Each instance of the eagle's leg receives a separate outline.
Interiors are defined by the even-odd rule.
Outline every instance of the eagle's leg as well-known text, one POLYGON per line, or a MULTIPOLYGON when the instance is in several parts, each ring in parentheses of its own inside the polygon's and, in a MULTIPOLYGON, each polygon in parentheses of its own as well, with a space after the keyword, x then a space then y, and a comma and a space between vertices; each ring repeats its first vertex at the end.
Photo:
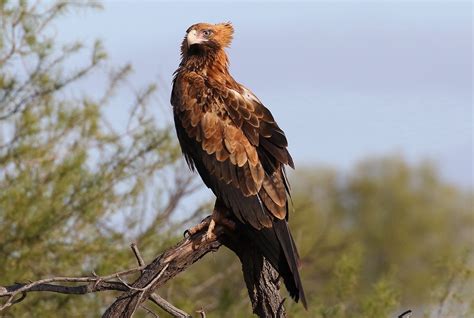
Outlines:
POLYGON ((216 223, 216 221, 213 216, 214 216, 214 211, 213 214, 211 217, 211 219, 205 236, 205 240, 211 241, 216 239, 216 235, 214 232, 215 227, 216 223))
POLYGON ((216 240, 215 227, 217 225, 221 225, 231 230, 235 230, 235 223, 231 220, 226 217, 227 210, 225 206, 217 200, 211 216, 205 239, 208 240, 216 240))
POLYGON ((190 228, 184 232, 185 237, 187 235, 191 236, 207 228, 207 231, 205 235, 205 240, 216 240, 216 235, 214 231, 217 224, 225 227, 230 230, 235 230, 235 223, 231 220, 226 217, 226 209, 223 205, 216 202, 212 215, 205 218, 198 224, 190 228))
POLYGON ((191 236, 209 227, 211 219, 211 216, 209 216, 204 219, 198 224, 188 229, 184 232, 184 235, 187 236, 187 235, 191 236))

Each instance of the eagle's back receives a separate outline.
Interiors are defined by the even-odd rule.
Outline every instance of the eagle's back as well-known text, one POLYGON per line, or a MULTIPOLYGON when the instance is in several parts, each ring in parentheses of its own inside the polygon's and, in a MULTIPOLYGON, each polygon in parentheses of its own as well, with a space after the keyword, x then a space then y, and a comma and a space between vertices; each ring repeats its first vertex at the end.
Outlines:
POLYGON ((305 301, 298 270, 298 254, 287 225, 288 211, 287 192, 289 188, 285 177, 284 164, 293 166, 293 161, 287 149, 287 140, 268 109, 247 89, 233 80, 222 81, 185 69, 178 69, 173 82, 173 89, 171 98, 177 135, 185 158, 191 168, 197 170, 206 185, 213 191, 217 198, 235 217, 242 232, 254 240, 267 258, 282 276, 291 296, 296 299, 301 298, 305 301))

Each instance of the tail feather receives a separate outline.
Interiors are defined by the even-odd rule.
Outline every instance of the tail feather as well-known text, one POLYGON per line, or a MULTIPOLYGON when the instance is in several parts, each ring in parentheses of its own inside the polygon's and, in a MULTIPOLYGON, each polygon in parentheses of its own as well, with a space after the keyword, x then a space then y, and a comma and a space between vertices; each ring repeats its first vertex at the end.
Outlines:
POLYGON ((307 304, 301 280, 298 269, 299 265, 299 258, 297 250, 287 224, 286 220, 273 220, 273 228, 265 228, 258 230, 243 224, 242 229, 246 235, 255 243, 264 256, 280 275, 283 279, 286 288, 293 299, 297 302, 300 300, 305 308, 307 308, 307 304))
MULTIPOLYGON (((276 235, 281 245, 281 247, 285 256, 286 262, 290 269, 292 276, 287 278, 287 279, 292 281, 296 288, 294 295, 289 294, 297 301, 299 298, 304 306, 307 310, 307 303, 304 292, 298 268, 300 267, 300 261, 298 253, 293 239, 288 227, 288 223, 284 220, 279 220, 273 223, 276 235)), ((287 285, 286 281, 285 283, 286 287, 287 285)))

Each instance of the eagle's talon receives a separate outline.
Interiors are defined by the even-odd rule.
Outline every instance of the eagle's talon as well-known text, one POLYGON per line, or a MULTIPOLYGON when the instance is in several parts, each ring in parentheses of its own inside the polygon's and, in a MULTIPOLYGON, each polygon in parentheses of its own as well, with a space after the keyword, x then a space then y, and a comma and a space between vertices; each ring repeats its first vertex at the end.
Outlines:
POLYGON ((199 232, 209 227, 211 221, 211 217, 209 216, 204 219, 198 224, 184 231, 184 237, 190 237, 199 232), (185 235, 187 234, 188 236, 185 235))
POLYGON ((204 241, 209 242, 215 241, 217 238, 216 234, 212 233, 206 233, 204 236, 204 241))
POLYGON ((215 219, 211 217, 208 226, 208 228, 204 236, 204 240, 208 241, 212 241, 216 240, 217 236, 214 232, 216 224, 216 220, 215 219))
POLYGON ((208 231, 204 234, 203 239, 204 241, 209 242, 216 241, 217 237, 217 235, 212 231, 208 231))
POLYGON ((207 216, 203 219, 201 220, 201 224, 203 223, 207 225, 205 226, 208 226, 212 217, 213 216, 209 215, 207 216))

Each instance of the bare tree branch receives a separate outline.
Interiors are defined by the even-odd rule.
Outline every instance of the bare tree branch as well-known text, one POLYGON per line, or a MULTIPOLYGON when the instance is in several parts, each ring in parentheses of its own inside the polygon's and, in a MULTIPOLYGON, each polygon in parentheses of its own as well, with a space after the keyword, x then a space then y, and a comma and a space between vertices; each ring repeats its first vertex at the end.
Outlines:
POLYGON ((281 298, 279 291, 280 286, 279 281, 279 274, 263 256, 254 243, 254 242, 242 236, 237 236, 234 232, 231 236, 227 235, 221 239, 224 245, 233 251, 239 258, 241 262, 243 275, 252 305, 253 312, 260 317, 287 317, 285 309, 283 304, 285 300, 281 298))
POLYGON ((137 245, 134 241, 131 245, 131 248, 134 253, 136 258, 139 265, 139 266, 143 266, 145 265, 145 261, 144 261, 143 257, 142 257, 137 245))
POLYGON ((167 250, 148 265, 143 273, 132 285, 136 290, 125 291, 107 310, 103 316, 108 318, 125 317, 131 317, 142 302, 149 298, 153 291, 181 272, 208 253, 215 251, 223 244, 237 254, 242 264, 242 268, 250 299, 252 303, 254 313, 261 317, 287 317, 279 291, 278 274, 262 256, 253 243, 244 237, 234 233, 226 233, 225 228, 219 226, 215 227, 216 240, 205 240, 205 229, 183 240, 173 248, 167 250))
MULTIPOLYGON (((155 293, 154 293, 150 295, 149 299, 165 311, 174 317, 185 318, 191 317, 191 316, 182 310, 174 306, 167 301, 163 298, 155 293)), ((136 243, 135 242, 131 244, 132 251, 133 251, 137 259, 138 264, 141 266, 145 265, 144 259, 143 259, 136 243)))
POLYGON ((222 244, 231 249, 239 258, 242 264, 242 269, 254 313, 261 317, 286 317, 285 309, 279 291, 278 274, 272 267, 260 254, 253 243, 237 233, 228 233, 224 227, 216 226, 215 231, 216 239, 206 239, 206 229, 184 239, 176 245, 169 248, 146 266, 136 244, 132 243, 131 247, 139 264, 137 267, 105 276, 99 276, 93 272, 91 276, 75 277, 56 277, 44 279, 24 284, 16 284, 0 288, 0 297, 7 297, 7 301, 0 307, 1 311, 23 300, 28 292, 54 292, 66 294, 84 294, 109 290, 122 291, 122 293, 106 311, 102 317, 131 317, 136 310, 141 307, 151 313, 151 309, 143 307, 145 300, 150 300, 174 317, 191 317, 189 314, 175 307, 153 292, 161 286, 207 254, 216 251, 222 244), (137 273, 142 273, 131 285, 124 281, 122 277, 137 273), (56 283, 88 283, 76 286, 64 286, 56 283))
MULTIPOLYGON (((122 295, 108 308, 102 317, 131 317, 141 303, 150 297, 154 290, 161 286, 167 281, 186 269, 192 264, 209 252, 217 250, 222 244, 216 240, 204 240, 205 231, 201 231, 192 236, 184 239, 174 247, 169 249, 159 256, 151 263, 147 266, 142 274, 132 285, 132 286, 141 290, 130 290, 122 295)), ((218 235, 223 235, 223 228, 219 227, 215 229, 218 235)))
MULTIPOLYGON (((57 293, 82 295, 102 291, 127 291, 131 289, 137 289, 128 285, 121 277, 136 273, 145 269, 145 264, 136 244, 132 242, 131 247, 139 263, 139 267, 119 272, 106 276, 100 277, 94 271, 91 276, 77 277, 54 277, 24 284, 17 283, 13 285, 4 287, 0 286, 0 297, 8 297, 7 301, 0 307, 0 312, 13 305, 20 302, 26 298, 27 293, 32 292, 53 292, 57 293), (74 283, 81 282, 88 282, 88 284, 73 286, 67 286, 55 284, 60 282, 74 283), (119 281, 112 281, 108 279, 118 279, 119 281)), ((191 317, 190 315, 174 306, 158 295, 152 294, 149 299, 174 317, 185 318, 191 317)), ((146 310, 151 312, 148 308, 141 306, 146 310)))
POLYGON ((7 301, 0 307, 0 311, 1 311, 20 301, 14 299, 18 297, 18 296, 29 292, 38 291, 44 291, 68 294, 85 294, 107 290, 128 290, 124 283, 113 280, 120 277, 136 273, 144 269, 145 266, 138 267, 122 271, 106 276, 99 276, 94 273, 90 276, 76 277, 55 277, 43 279, 25 284, 16 283, 16 284, 9 286, 0 286, 0 297, 8 297, 7 301), (74 283, 85 282, 90 284, 75 286, 68 286, 53 284, 54 283, 62 283, 74 283))
POLYGON ((190 315, 182 310, 174 306, 157 294, 155 293, 154 293, 150 295, 149 299, 165 311, 174 317, 181 318, 191 318, 191 315, 190 315))

